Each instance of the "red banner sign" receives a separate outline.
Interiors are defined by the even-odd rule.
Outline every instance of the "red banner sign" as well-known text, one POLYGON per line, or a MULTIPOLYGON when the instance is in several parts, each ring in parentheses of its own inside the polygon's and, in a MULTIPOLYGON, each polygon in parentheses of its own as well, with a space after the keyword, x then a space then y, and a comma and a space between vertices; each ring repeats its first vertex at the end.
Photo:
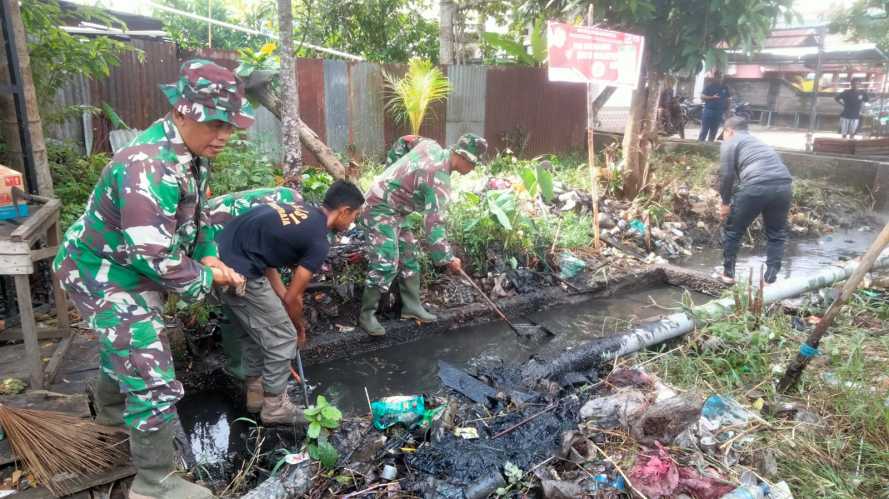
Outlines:
POLYGON ((635 89, 639 81, 644 43, 644 36, 549 21, 547 39, 548 47, 548 73, 550 81, 560 81, 590 83, 595 83, 635 89))

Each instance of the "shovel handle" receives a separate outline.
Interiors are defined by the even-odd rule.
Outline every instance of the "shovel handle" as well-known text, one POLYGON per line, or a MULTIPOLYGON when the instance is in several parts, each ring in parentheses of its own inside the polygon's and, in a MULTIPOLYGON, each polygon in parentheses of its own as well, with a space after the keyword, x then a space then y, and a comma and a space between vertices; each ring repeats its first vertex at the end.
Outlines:
POLYGON ((507 323, 514 332, 521 335, 521 334, 514 324, 510 321, 500 309, 487 295, 465 272, 462 268, 458 270, 462 277, 480 294, 490 307, 501 319, 507 323))

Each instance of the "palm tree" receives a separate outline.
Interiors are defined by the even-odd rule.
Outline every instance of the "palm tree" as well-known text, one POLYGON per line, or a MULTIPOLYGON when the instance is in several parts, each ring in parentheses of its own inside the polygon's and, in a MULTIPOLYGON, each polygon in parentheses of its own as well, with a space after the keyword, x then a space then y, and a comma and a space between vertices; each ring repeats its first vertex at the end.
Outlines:
POLYGON ((403 77, 398 78, 384 72, 384 76, 390 96, 386 107, 395 117, 398 122, 402 123, 409 122, 412 134, 418 135, 429 106, 434 103, 445 99, 451 90, 451 86, 446 76, 430 61, 414 58, 409 61, 407 73, 403 77))

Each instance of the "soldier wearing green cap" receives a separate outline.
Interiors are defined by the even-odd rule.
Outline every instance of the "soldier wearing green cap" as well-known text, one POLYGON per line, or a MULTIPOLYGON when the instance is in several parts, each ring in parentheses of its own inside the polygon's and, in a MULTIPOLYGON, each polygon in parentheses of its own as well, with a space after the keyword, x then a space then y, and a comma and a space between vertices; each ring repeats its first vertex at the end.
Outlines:
POLYGON ((454 273, 462 270, 461 261, 453 253, 447 240, 443 215, 450 193, 450 177, 452 172, 466 174, 473 170, 488 148, 485 139, 475 134, 468 133, 461 136, 453 147, 443 148, 433 140, 414 136, 400 138, 388 155, 387 169, 375 179, 366 197, 366 207, 363 221, 368 237, 368 272, 358 324, 371 336, 382 336, 386 332, 375 316, 380 297, 388 291, 395 278, 400 276, 400 287, 402 303, 401 318, 427 322, 435 320, 436 316, 424 309, 420 296, 420 266, 417 257, 417 241, 414 235, 416 213, 421 215, 431 259, 435 265, 447 265, 454 273))
POLYGON ((149 127, 127 146, 115 154, 102 173, 82 217, 69 228, 54 263, 54 270, 82 317, 98 335, 100 368, 95 391, 97 422, 129 429, 132 460, 138 471, 129 492, 129 498, 213 497, 210 491, 174 474, 173 426, 176 422, 176 404, 184 394, 182 384, 176 379, 169 345, 164 332, 163 307, 167 293, 176 293, 186 304, 201 301, 214 286, 242 286, 245 279, 219 260, 206 208, 210 160, 222 151, 235 128, 249 127, 254 121, 253 110, 245 97, 243 85, 230 71, 210 61, 197 59, 183 62, 177 82, 161 87, 173 109, 149 127))

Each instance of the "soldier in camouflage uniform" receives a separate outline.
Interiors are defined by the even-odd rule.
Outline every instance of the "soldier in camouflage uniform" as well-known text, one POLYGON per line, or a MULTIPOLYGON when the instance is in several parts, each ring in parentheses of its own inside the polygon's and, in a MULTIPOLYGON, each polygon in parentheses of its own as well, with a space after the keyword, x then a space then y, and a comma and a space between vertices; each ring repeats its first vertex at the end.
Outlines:
POLYGON ((129 428, 132 460, 138 471, 129 493, 130 498, 212 497, 211 492, 174 474, 173 422, 176 416, 175 405, 184 392, 175 375, 162 313, 166 293, 176 293, 186 304, 201 301, 213 286, 242 286, 245 280, 218 259, 205 208, 209 169, 208 161, 223 149, 235 127, 244 129, 254 123, 253 110, 244 95, 243 85, 232 72, 205 59, 183 62, 177 82, 160 87, 173 107, 170 113, 156 122, 115 155, 103 171, 82 217, 68 229, 53 266, 74 305, 99 338, 100 370, 96 390, 97 422, 129 428))
POLYGON ((396 277, 401 275, 402 318, 433 322, 437 317, 424 309, 420 297, 420 267, 417 257, 417 243, 414 233, 414 213, 420 214, 423 220, 430 256, 435 265, 447 265, 454 273, 461 269, 460 259, 454 256, 446 237, 443 213, 450 194, 450 176, 453 170, 465 175, 474 168, 487 149, 487 142, 480 136, 469 133, 463 135, 454 146, 446 149, 429 139, 414 141, 399 141, 390 156, 403 155, 388 167, 374 182, 367 196, 367 204, 363 220, 368 236, 368 274, 362 301, 359 325, 372 336, 382 336, 386 331, 374 315, 382 294, 386 293, 396 277))
POLYGON ((396 140, 396 141, 390 149, 387 154, 385 165, 386 169, 407 154, 419 143, 424 140, 432 140, 418 135, 405 135, 396 140))

